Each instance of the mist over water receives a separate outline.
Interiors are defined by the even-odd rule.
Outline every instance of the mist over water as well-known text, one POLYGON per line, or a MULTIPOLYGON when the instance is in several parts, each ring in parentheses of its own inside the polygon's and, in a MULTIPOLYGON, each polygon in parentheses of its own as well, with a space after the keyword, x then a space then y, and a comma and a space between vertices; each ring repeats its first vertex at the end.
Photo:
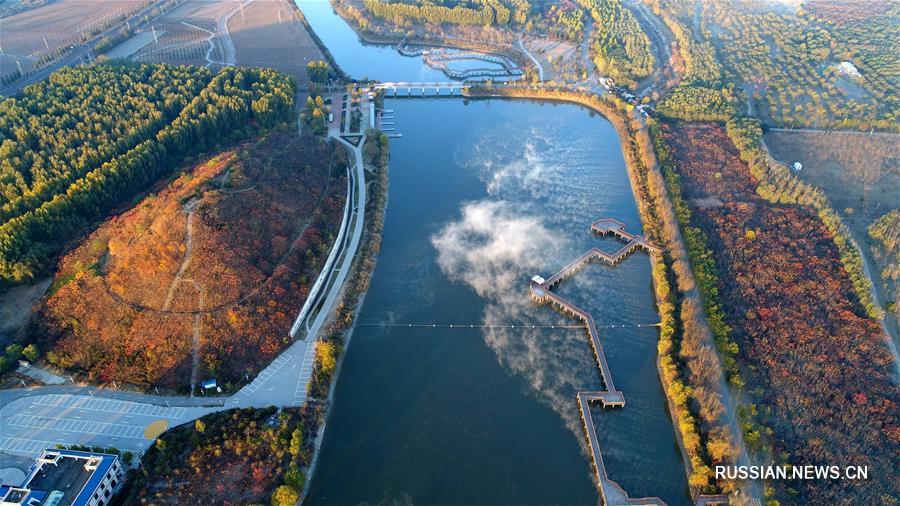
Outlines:
MULTIPOLYGON (((486 306, 481 323, 485 325, 571 325, 579 323, 531 302, 528 291, 528 280, 535 274, 547 275, 586 249, 583 235, 594 218, 591 209, 603 208, 604 195, 597 193, 596 175, 599 163, 623 167, 615 152, 597 152, 597 136, 583 132, 565 133, 568 122, 550 121, 543 115, 511 119, 499 124, 481 125, 470 139, 459 146, 455 153, 455 162, 478 176, 488 193, 484 199, 463 203, 460 219, 448 223, 430 239, 438 252, 438 264, 451 280, 465 282, 483 298, 486 306)), ((574 433, 582 434, 580 416, 573 400, 578 389, 600 386, 599 376, 584 332, 578 329, 556 330, 552 329, 488 328, 483 332, 485 343, 490 347, 505 370, 528 381, 532 394, 559 414, 574 433)))
MULTIPOLYGON (((625 222, 631 231, 640 232, 640 223, 616 132, 604 119, 576 106, 517 101, 444 100, 389 100, 401 138, 391 140, 389 199, 379 259, 335 388, 335 397, 308 499, 311 504, 598 504, 600 500, 575 397, 577 391, 602 386, 585 329, 501 328, 489 325, 578 325, 576 321, 530 301, 528 282, 535 273, 546 277, 593 246, 615 251, 618 242, 592 236, 590 222, 608 216, 625 222), (426 323, 476 325, 472 328, 406 327, 401 325, 426 323)), ((688 504, 686 480, 656 370, 656 328, 609 328, 605 326, 656 322, 648 258, 637 253, 614 269, 593 264, 556 288, 595 316, 617 387, 626 394, 626 407, 618 411, 593 410, 608 472, 633 496, 659 496, 671 504, 688 504)), ((295 0, 343 69, 356 78, 369 77, 384 81, 441 81, 447 79, 417 58, 402 57, 391 47, 364 45, 324 0, 295 0)))
MULTIPOLYGON (((604 119, 575 106, 512 101, 390 100, 402 138, 391 141, 390 185, 382 251, 341 372, 310 497, 314 504, 596 504, 599 500, 575 397, 576 391, 601 387, 599 375, 585 329, 461 328, 382 326, 370 324, 576 325, 580 322, 531 301, 527 283, 535 273, 546 277, 592 246, 616 250, 621 243, 591 235, 590 222, 601 217, 615 217, 639 233, 640 223, 616 133, 604 119)), ((655 367, 656 328, 600 329, 617 387, 625 392, 626 408, 613 411, 594 410, 608 471, 632 496, 658 495, 673 505, 687 502, 685 478, 655 367)), ((558 286, 563 294, 593 313, 599 326, 656 322, 648 257, 637 253, 614 269, 595 264, 558 286)))

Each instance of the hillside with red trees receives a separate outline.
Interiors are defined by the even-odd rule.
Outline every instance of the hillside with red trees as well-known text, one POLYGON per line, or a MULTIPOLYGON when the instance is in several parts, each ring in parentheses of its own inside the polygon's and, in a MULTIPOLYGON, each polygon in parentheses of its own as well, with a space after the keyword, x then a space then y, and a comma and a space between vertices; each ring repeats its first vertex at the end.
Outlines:
POLYGON ((236 409, 210 414, 197 420, 166 431, 144 455, 139 469, 131 471, 122 491, 114 499, 114 505, 164 504, 218 505, 271 504, 277 506, 292 506, 296 504, 306 479, 304 470, 309 464, 315 438, 314 414, 309 407, 277 409, 271 407, 262 409, 236 409))
POLYGON ((899 392, 892 378, 892 357, 886 347, 882 328, 866 315, 841 264, 838 248, 815 212, 807 207, 769 203, 755 193, 757 184, 722 126, 711 124, 662 125, 662 133, 674 159, 682 191, 691 211, 690 224, 704 231, 719 273, 718 291, 732 335, 738 345, 740 367, 750 396, 756 401, 757 421, 772 430, 773 459, 778 463, 826 465, 868 465, 868 481, 816 480, 781 483, 778 497, 783 503, 808 504, 894 504, 892 498, 900 497, 898 459, 900 452, 899 392))
POLYGON ((253 377, 290 343, 288 332, 333 243, 342 218, 346 187, 346 152, 335 145, 280 132, 217 154, 182 171, 180 176, 138 202, 134 207, 106 221, 62 258, 50 292, 38 311, 31 331, 50 365, 93 383, 127 385, 143 389, 158 387, 185 392, 193 379, 215 378, 228 390, 253 377))

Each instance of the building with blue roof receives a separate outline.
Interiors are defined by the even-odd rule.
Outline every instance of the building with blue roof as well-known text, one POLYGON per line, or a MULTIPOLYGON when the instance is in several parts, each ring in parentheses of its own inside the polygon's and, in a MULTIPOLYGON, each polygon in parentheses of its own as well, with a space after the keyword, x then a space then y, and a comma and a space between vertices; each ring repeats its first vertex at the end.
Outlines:
POLYGON ((124 481, 124 470, 117 455, 61 449, 47 449, 36 459, 22 483, 18 485, 6 484, 0 486, 0 506, 103 506, 107 504, 124 481))

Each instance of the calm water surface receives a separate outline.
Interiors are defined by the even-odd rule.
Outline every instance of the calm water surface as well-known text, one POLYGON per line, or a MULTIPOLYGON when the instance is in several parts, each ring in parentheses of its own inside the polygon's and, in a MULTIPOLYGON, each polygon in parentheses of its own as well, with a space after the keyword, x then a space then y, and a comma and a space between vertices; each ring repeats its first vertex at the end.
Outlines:
MULTIPOLYGON (((640 222, 616 133, 607 121, 577 106, 518 101, 440 100, 388 100, 402 139, 392 139, 388 208, 380 257, 341 372, 309 498, 311 504, 595 504, 600 502, 575 398, 577 390, 595 389, 602 385, 584 329, 498 328, 502 325, 572 325, 578 323, 528 299, 528 281, 533 274, 547 276, 594 245, 613 250, 620 244, 590 235, 591 220, 613 216, 639 232, 640 222), (476 328, 407 327, 430 323, 472 325, 476 328)), ((655 366, 657 332, 656 328, 600 328, 616 385, 627 395, 625 409, 593 411, 608 471, 632 496, 657 495, 672 504, 688 504, 686 480, 655 366)), ((649 259, 637 253, 614 269, 594 264, 558 287, 562 294, 593 313, 599 327, 655 322, 649 259)), ((352 31, 341 32, 327 2, 300 0, 299 4, 341 65, 355 78, 365 74, 385 80, 411 79, 419 60, 402 57, 392 50, 360 45, 352 31)))
POLYGON ((442 72, 426 66, 420 57, 413 58, 400 55, 393 47, 381 45, 364 44, 342 18, 335 13, 327 0, 295 0, 310 24, 344 71, 354 78, 361 79, 366 77, 384 82, 396 81, 443 82, 452 81, 442 72))

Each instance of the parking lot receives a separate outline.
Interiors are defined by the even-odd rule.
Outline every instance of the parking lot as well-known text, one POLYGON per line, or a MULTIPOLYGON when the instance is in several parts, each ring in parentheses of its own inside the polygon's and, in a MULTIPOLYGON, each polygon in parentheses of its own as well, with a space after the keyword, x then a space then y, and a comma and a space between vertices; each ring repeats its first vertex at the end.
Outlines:
POLYGON ((0 409, 0 452, 27 457, 37 456, 41 450, 52 447, 57 444, 111 447, 141 453, 152 443, 160 429, 185 423, 212 411, 212 408, 162 406, 153 404, 72 394, 48 394, 17 399, 0 409))

